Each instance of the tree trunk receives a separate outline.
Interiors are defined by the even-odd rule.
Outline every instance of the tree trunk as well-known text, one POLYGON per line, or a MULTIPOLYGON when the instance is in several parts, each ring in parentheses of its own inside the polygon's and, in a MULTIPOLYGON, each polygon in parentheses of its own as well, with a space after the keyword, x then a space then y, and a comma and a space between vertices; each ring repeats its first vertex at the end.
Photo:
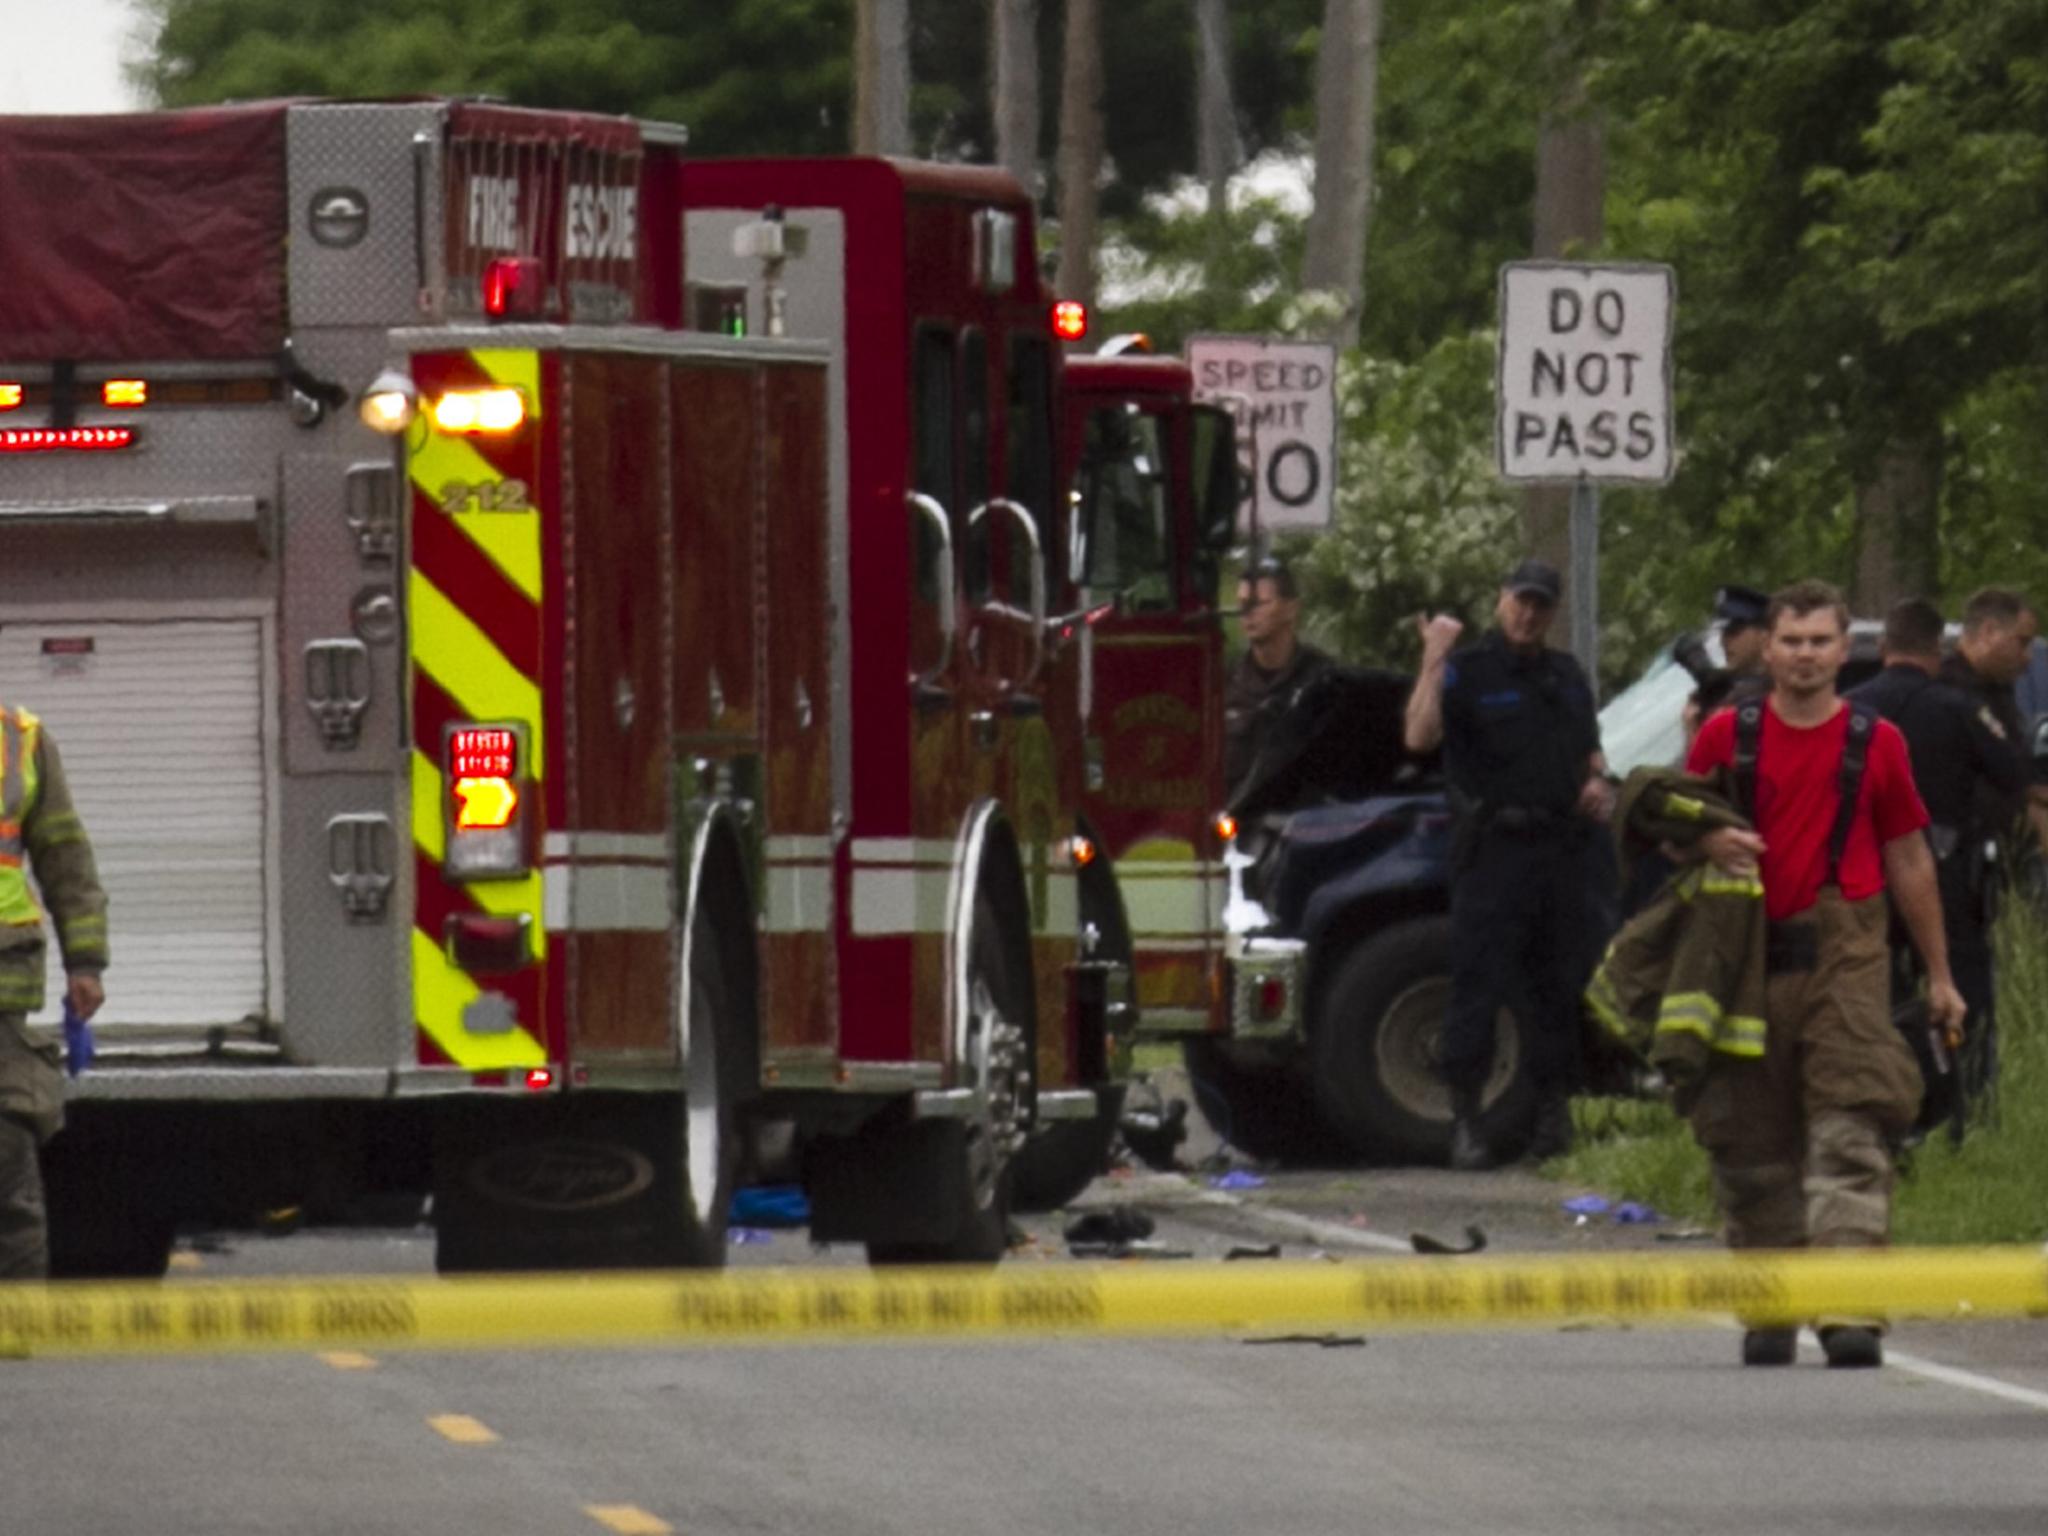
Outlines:
POLYGON ((1939 588, 1938 515, 1943 463, 1938 427, 1930 425, 1895 432, 1856 488, 1857 556, 1849 598, 1854 614, 1881 618, 1896 601, 1909 597, 1932 598, 1939 588))
POLYGON ((853 150, 856 154, 907 155, 910 151, 909 103, 910 91, 909 44, 909 0, 858 0, 856 22, 855 97, 853 150))
POLYGON ((1227 204, 1228 181, 1242 160, 1242 145, 1237 129, 1232 87, 1228 0, 1194 0, 1199 54, 1199 82, 1197 96, 1196 154, 1198 175, 1207 191, 1211 222, 1220 227, 1227 204))
POLYGON ((1316 95, 1315 204, 1307 230, 1302 272, 1303 288, 1338 294, 1344 307, 1328 334, 1341 348, 1357 345, 1364 300, 1364 273, 1371 212, 1378 49, 1383 0, 1325 0, 1319 50, 1316 95))
POLYGON ((1101 0, 1067 0, 1062 86, 1059 168, 1060 254, 1057 281, 1059 297, 1081 301, 1093 309, 1097 295, 1096 248, 1099 222, 1100 180, 1105 154, 1101 36, 1101 0))
MULTIPOLYGON (((1587 103, 1583 79, 1575 66, 1569 71, 1554 108, 1540 125, 1537 149, 1533 255, 1538 259, 1565 259, 1596 248, 1604 238, 1605 157, 1603 124, 1587 103)), ((1570 514, 1571 489, 1567 486, 1533 486, 1525 489, 1523 507, 1524 553, 1552 563, 1561 573, 1571 571, 1570 514)), ((1561 638, 1573 634, 1573 590, 1568 580, 1552 633, 1561 638)))
POLYGON ((991 0, 993 77, 991 113, 996 139, 996 162, 1016 176, 1028 190, 1034 186, 1039 144, 1040 100, 1037 30, 1039 0, 991 0))

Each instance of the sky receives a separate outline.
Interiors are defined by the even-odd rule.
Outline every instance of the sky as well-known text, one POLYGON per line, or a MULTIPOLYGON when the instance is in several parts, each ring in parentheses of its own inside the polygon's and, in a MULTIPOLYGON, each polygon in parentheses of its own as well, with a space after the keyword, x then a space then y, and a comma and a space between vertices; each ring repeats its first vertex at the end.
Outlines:
POLYGON ((131 110, 138 104, 120 74, 123 53, 137 51, 130 35, 139 30, 143 18, 132 0, 0 0, 0 33, 6 37, 0 48, 0 113, 57 113, 131 110))

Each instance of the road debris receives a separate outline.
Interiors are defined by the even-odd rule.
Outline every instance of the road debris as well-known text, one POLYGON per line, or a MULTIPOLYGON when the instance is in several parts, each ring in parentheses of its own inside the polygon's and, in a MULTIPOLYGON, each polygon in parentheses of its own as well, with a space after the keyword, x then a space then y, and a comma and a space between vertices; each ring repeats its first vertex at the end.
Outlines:
POLYGON ((1482 1228, 1469 1223, 1464 1229, 1466 1242, 1461 1246, 1453 1245, 1426 1233, 1418 1232, 1411 1233, 1411 1243, 1415 1251, 1420 1254, 1455 1256, 1483 1251, 1487 1246, 1488 1240, 1482 1228))
POLYGON ((1240 1244, 1229 1249, 1224 1256, 1226 1261, 1257 1259, 1277 1259, 1281 1257, 1281 1245, 1277 1242, 1261 1246, 1240 1244))
POLYGON ((1119 1205, 1107 1209, 1090 1211, 1068 1223, 1062 1234, 1067 1243, 1104 1244, 1126 1243, 1151 1237, 1156 1229, 1154 1220, 1149 1214, 1133 1207, 1119 1205))

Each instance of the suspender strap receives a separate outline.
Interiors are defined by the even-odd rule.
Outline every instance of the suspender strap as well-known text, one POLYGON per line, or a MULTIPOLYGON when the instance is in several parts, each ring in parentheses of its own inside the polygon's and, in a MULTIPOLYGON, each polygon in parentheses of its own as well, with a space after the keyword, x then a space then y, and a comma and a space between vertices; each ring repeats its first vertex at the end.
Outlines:
MULTIPOLYGON (((1840 866, 1853 823, 1868 758, 1869 747, 1880 717, 1866 702, 1848 700, 1850 715, 1838 776, 1838 809, 1829 837, 1827 883, 1839 885, 1840 866)), ((1754 825, 1756 821, 1757 761, 1762 732, 1764 701, 1754 700, 1737 707, 1735 726, 1734 783, 1737 805, 1754 825)))
POLYGON ((1829 843, 1828 883, 1839 886, 1840 866, 1853 823, 1871 742, 1879 716, 1866 703, 1852 700, 1838 779, 1839 804, 1829 843))

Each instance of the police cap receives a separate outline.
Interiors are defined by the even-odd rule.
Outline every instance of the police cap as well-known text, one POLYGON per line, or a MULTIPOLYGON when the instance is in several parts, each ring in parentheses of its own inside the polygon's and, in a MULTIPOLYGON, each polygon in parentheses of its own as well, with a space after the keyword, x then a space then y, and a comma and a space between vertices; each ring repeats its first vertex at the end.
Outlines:
POLYGON ((1718 587, 1715 597, 1715 615, 1724 622, 1724 632, 1759 626, 1764 622, 1769 605, 1769 595, 1753 587, 1731 584, 1718 587))
POLYGON ((1519 596, 1531 596, 1553 605, 1561 598, 1561 578, 1556 568, 1546 562, 1532 558, 1521 561, 1509 574, 1503 584, 1505 590, 1519 596))

